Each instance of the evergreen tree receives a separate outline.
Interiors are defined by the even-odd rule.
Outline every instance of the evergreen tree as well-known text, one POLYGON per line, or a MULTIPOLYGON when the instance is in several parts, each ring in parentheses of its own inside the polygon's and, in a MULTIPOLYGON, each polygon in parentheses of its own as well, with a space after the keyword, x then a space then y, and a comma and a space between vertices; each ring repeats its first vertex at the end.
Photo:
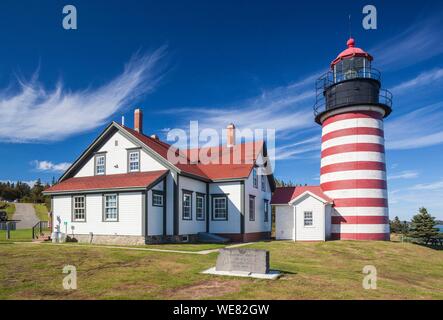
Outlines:
POLYGON ((436 226, 435 218, 428 213, 426 208, 423 207, 419 209, 419 213, 412 218, 411 222, 411 226, 409 236, 416 238, 422 238, 425 242, 425 244, 428 244, 431 238, 438 235, 438 229, 434 227, 436 226))
POLYGON ((282 180, 275 178, 275 182, 277 187, 292 187, 296 185, 291 181, 286 182, 283 180, 282 180))
POLYGON ((402 224, 397 215, 394 219, 395 220, 390 221, 390 229, 392 233, 402 233, 402 224))
POLYGON ((409 231, 409 225, 407 221, 403 221, 403 222, 401 226, 401 233, 403 234, 407 234, 409 231))

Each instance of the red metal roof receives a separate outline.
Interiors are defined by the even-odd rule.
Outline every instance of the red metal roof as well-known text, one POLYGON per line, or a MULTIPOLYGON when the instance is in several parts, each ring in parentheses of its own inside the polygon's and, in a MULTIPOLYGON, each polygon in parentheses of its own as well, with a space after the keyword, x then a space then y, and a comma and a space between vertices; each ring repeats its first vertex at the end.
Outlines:
POLYGON ((78 191, 93 190, 108 189, 131 188, 136 188, 147 187, 161 178, 169 170, 163 170, 159 171, 143 172, 120 174, 115 174, 109 175, 69 178, 45 190, 45 193, 54 193, 68 191, 78 191))
POLYGON ((347 42, 347 44, 348 48, 341 52, 337 57, 337 58, 332 61, 331 66, 332 67, 339 62, 343 60, 348 59, 355 57, 364 57, 371 61, 373 60, 373 57, 362 49, 355 47, 355 41, 352 37, 347 42))
MULTIPOLYGON (((179 150, 175 149, 176 155, 183 160, 183 163, 172 164, 179 169, 186 173, 210 180, 231 179, 238 179, 248 177, 264 145, 263 141, 248 142, 231 147, 223 146, 219 146, 196 149, 179 150), (206 159, 198 161, 199 157, 194 162, 193 157, 194 154, 201 155, 205 155, 206 159), (223 163, 225 159, 230 159, 230 163, 223 163)), ((144 135, 128 127, 123 128, 152 149, 166 160, 168 160, 168 151, 172 146, 162 141, 144 135)))
POLYGON ((292 200, 296 198, 306 192, 310 192, 316 195, 324 200, 332 203, 334 201, 325 194, 324 194, 320 186, 299 186, 295 187, 278 187, 275 191, 272 197, 271 204, 288 204, 292 200))
MULTIPOLYGON (((122 128, 151 149, 167 161, 168 161, 168 150, 171 148, 182 161, 176 164, 171 163, 176 167, 183 172, 209 181, 227 179, 239 179, 248 178, 258 156, 263 149, 264 145, 264 141, 254 142, 249 142, 237 145, 233 147, 220 146, 207 148, 182 150, 175 149, 169 144, 158 139, 152 138, 138 132, 130 128, 122 126, 122 128), (208 163, 201 161, 192 161, 191 156, 193 151, 207 156, 208 163), (232 159, 230 163, 223 163, 226 158, 232 159)), ((53 193, 67 191, 76 191, 102 189, 146 187, 157 180, 169 170, 160 171, 120 174, 114 174, 110 175, 69 178, 49 188, 44 192, 53 193)))

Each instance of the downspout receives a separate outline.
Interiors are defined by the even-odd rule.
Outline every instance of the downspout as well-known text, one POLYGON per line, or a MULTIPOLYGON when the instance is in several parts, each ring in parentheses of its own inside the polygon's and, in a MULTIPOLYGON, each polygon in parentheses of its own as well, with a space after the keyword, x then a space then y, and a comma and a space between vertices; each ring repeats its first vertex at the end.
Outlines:
POLYGON ((166 237, 167 235, 167 202, 168 204, 167 197, 167 179, 168 175, 166 175, 163 181, 163 236, 166 237))
POLYGON ((210 231, 210 222, 209 205, 210 201, 209 196, 209 183, 206 183, 206 232, 209 233, 210 231))

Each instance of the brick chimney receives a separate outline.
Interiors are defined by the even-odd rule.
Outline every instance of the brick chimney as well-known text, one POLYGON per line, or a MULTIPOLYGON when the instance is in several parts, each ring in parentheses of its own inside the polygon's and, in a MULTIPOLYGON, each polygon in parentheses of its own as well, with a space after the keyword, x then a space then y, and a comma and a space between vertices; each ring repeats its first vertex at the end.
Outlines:
POLYGON ((227 147, 233 147, 235 144, 235 125, 232 123, 228 125, 226 129, 227 129, 227 147))
POLYGON ((143 132, 143 114, 141 109, 137 108, 134 112, 134 130, 142 134, 143 132))

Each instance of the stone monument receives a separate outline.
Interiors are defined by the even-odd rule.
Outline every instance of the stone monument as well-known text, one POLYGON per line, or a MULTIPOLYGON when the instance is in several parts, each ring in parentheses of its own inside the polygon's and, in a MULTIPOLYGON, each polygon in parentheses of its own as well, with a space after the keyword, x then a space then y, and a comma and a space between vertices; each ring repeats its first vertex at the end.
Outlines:
POLYGON ((266 279, 277 279, 281 274, 277 271, 270 271, 270 256, 269 251, 257 249, 228 248, 219 250, 219 255, 216 262, 216 267, 211 268, 203 272, 204 274, 224 275, 233 276, 250 277, 266 279))

